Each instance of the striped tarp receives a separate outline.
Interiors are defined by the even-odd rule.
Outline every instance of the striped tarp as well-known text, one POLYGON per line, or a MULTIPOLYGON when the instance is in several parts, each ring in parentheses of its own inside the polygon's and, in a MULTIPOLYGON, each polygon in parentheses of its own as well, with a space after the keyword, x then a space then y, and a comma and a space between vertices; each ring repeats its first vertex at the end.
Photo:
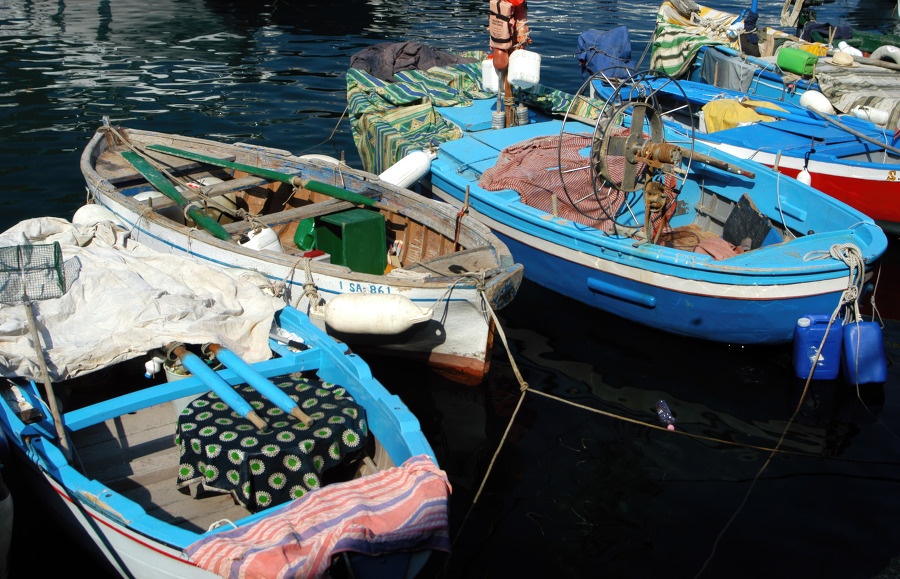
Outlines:
POLYGON ((251 525, 213 534, 189 546, 184 552, 200 567, 227 578, 320 577, 325 575, 333 555, 347 551, 376 556, 393 552, 430 549, 446 551, 450 550, 447 505, 450 489, 446 474, 438 468, 430 458, 422 455, 408 459, 403 465, 347 482, 329 485, 273 510, 271 514, 251 525))
POLYGON ((677 78, 684 74, 701 47, 708 45, 728 45, 737 48, 737 42, 730 42, 726 35, 727 28, 735 19, 735 15, 701 6, 699 14, 693 14, 688 18, 678 12, 671 2, 665 0, 657 13, 656 31, 652 41, 650 67, 664 72, 677 78))
MULTIPOLYGON (((347 74, 348 105, 355 144, 360 154, 363 166, 369 172, 380 173, 412 151, 436 149, 445 142, 461 138, 463 134, 460 128, 444 120, 435 107, 469 106, 474 99, 495 99, 497 94, 482 90, 481 62, 485 57, 484 52, 468 52, 462 54, 479 60, 475 63, 430 68, 426 71, 408 70, 395 74, 391 82, 380 80, 360 70, 350 69, 347 74)), ((523 97, 528 105, 551 114, 562 114, 571 108, 571 112, 589 118, 595 118, 602 104, 583 98, 575 100, 574 96, 538 84, 523 93, 523 97)))

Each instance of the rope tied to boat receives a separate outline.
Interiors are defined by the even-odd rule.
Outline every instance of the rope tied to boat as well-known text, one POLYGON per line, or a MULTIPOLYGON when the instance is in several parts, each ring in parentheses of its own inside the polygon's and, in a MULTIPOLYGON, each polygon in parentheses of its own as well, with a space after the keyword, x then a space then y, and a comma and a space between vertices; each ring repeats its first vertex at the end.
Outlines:
POLYGON ((308 300, 309 308, 310 312, 319 310, 321 305, 321 299, 318 293, 316 284, 314 282, 311 270, 311 258, 306 257, 301 259, 304 263, 304 274, 303 295, 300 299, 305 296, 308 300))
POLYGON ((506 428, 499 442, 477 491, 452 543, 455 544, 457 539, 462 535, 462 531, 474 508, 481 495, 499 454, 506 441, 529 388, 528 384, 522 376, 513 356, 501 324, 489 302, 482 286, 479 291, 483 309, 488 311, 509 359, 512 368, 520 387, 520 397, 511 415, 506 428))
POLYGON ((844 262, 849 267, 848 288, 842 293, 841 300, 832 317, 832 321, 836 318, 842 307, 849 305, 845 314, 845 321, 861 320, 858 301, 862 295, 865 276, 865 260, 859 247, 851 243, 833 244, 828 251, 820 250, 808 252, 804 257, 804 261, 820 260, 829 258, 844 262))

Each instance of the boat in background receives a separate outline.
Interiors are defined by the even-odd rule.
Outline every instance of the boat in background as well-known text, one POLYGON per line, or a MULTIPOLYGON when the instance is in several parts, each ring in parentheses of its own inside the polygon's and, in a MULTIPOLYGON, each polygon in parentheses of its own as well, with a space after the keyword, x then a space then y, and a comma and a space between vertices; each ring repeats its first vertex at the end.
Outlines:
POLYGON ((753 160, 796 178, 849 205, 875 220, 881 227, 900 234, 900 150, 890 143, 892 135, 869 121, 846 115, 834 116, 809 108, 685 80, 676 81, 661 73, 648 71, 612 82, 598 77, 591 87, 596 98, 605 99, 615 95, 621 99, 656 103, 680 140, 696 139, 738 157, 753 160))
MULTIPOLYGON (((13 373, 5 365, 0 408, 0 427, 36 493, 77 537, 121 576, 149 579, 230 576, 278 576, 287 572, 310 577, 332 572, 378 577, 387 568, 397 577, 415 576, 433 550, 449 551, 447 508, 449 486, 417 421, 398 397, 388 393, 358 356, 314 326, 304 314, 289 306, 280 310, 251 282, 180 257, 129 247, 123 252, 95 242, 87 228, 75 228, 74 236, 91 242, 83 248, 66 247, 66 270, 73 259, 80 265, 76 276, 60 278, 60 297, 40 301, 44 349, 19 335, 5 335, 2 356, 11 361, 16 348, 35 349, 45 365, 43 387, 26 359, 13 373), (134 315, 126 319, 117 316, 120 302, 132 302, 134 315), (75 315, 84 331, 69 335, 75 315), (159 372, 161 366, 174 369, 180 363, 188 372, 159 372), (83 323, 86 315, 102 321, 97 328, 83 323), (97 337, 118 326, 108 341, 97 337), (262 343, 267 359, 253 354, 262 343), (92 340, 89 348, 79 347, 80 339, 92 340), (117 287, 137 297, 116 295, 117 287)), ((21 307, 3 307, 4 322, 22 317, 21 307)))
POLYGON ((485 227, 445 204, 427 200, 368 173, 314 157, 298 158, 285 151, 245 144, 233 144, 105 125, 92 138, 82 154, 81 167, 92 202, 110 210, 135 240, 163 252, 186 255, 201 261, 260 272, 286 293, 292 305, 310 314, 319 327, 358 350, 420 358, 455 381, 470 383, 480 382, 489 368, 494 326, 487 308, 499 310, 514 297, 522 278, 522 266, 515 263, 508 249, 485 227))
MULTIPOLYGON (((659 110, 646 103, 607 103, 589 98, 590 80, 573 96, 533 82, 517 89, 514 124, 494 123, 503 99, 460 96, 458 106, 435 106, 433 112, 463 135, 437 145, 428 187, 436 197, 466 208, 500 235, 525 267, 525 276, 543 286, 591 306, 669 333, 737 344, 790 343, 797 320, 806 313, 833 313, 847 289, 868 275, 888 245, 883 231, 864 214, 795 180, 701 142, 684 142, 664 124, 659 110), (832 250, 851 247, 856 258, 832 257, 832 250)), ((476 85, 483 90, 477 66, 458 65, 418 71, 414 77, 430 77, 419 83, 409 75, 396 75, 389 89, 392 93, 439 90, 442 98, 450 90, 433 81, 455 76, 468 77, 450 87, 476 85)), ((381 81, 352 68, 348 73, 348 95, 354 128, 391 121, 384 116, 374 119, 381 81)), ((375 144, 356 134, 363 159, 371 159, 375 144)), ((383 150, 388 160, 397 150, 383 150)))
MULTIPOLYGON (((676 79, 687 79, 729 89, 798 104, 805 91, 815 90, 826 96, 836 111, 848 114, 861 106, 877 110, 890 134, 896 129, 900 113, 900 49, 890 45, 891 37, 886 37, 885 49, 871 53, 870 57, 856 55, 846 62, 834 56, 850 57, 852 51, 836 50, 824 43, 810 42, 771 27, 757 32, 755 21, 745 23, 746 14, 737 15, 696 4, 691 0, 663 1, 657 15, 649 68, 662 71, 676 79)), ((749 14, 757 15, 752 7, 749 14)))

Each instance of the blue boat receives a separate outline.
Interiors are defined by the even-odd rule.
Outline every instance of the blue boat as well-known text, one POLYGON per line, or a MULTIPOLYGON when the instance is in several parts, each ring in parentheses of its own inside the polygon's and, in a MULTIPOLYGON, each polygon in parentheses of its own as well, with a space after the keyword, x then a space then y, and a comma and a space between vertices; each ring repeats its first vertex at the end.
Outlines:
MULTIPOLYGON (((896 37, 882 36, 884 44, 876 49, 878 34, 871 34, 866 42, 871 53, 867 56, 852 46, 853 38, 847 47, 835 28, 824 30, 837 35, 832 40, 838 51, 827 44, 827 36, 823 42, 811 42, 770 27, 757 35, 757 7, 754 1, 742 14, 733 14, 697 4, 690 0, 664 0, 657 15, 649 68, 661 70, 678 79, 685 79, 797 104, 808 90, 824 94, 837 111, 848 114, 857 107, 878 108, 891 132, 895 126, 900 112, 900 49, 892 45, 896 37)), ((790 12, 807 7, 796 4, 784 6, 790 12)))
MULTIPOLYGON (((77 377, 38 385, 26 376, 9 380, 0 397, 0 429, 33 481, 32 487, 77 537, 122 577, 318 576, 335 570, 360 576, 414 576, 434 550, 449 550, 447 511, 449 486, 418 423, 400 399, 384 390, 364 361, 310 322, 307 316, 291 306, 270 313, 261 337, 270 357, 249 364, 247 355, 204 340, 169 343, 169 347, 132 358, 122 344, 117 361, 77 377), (169 380, 147 380, 155 367, 165 366, 169 380), (69 394, 50 404, 54 391, 69 394)), ((52 327, 53 300, 41 301, 49 352, 69 340, 52 327)), ((228 297, 228 287, 216 299, 188 301, 203 310, 228 297)), ((95 302, 86 306, 112 316, 112 296, 106 291, 106 309, 95 302)), ((181 258, 166 256, 144 266, 148 270, 181 258)), ((244 313, 232 308, 230 318, 250 316, 251 304, 244 300, 244 313)), ((162 316, 170 328, 190 312, 162 316)), ((163 306, 151 304, 139 318, 145 322, 163 306)), ((161 304, 179 291, 170 286, 159 292, 161 304)), ((82 268, 75 283, 84 288, 88 276, 82 268)), ((203 268, 200 278, 224 274, 203 268)), ((91 290, 73 289, 66 294, 93 294, 91 290)), ((90 256, 80 258, 84 268, 92 263, 90 256)), ((54 374, 64 369, 48 362, 54 374)))
POLYGON ((882 228, 900 232, 900 150, 891 141, 893 135, 869 121, 849 115, 838 116, 793 104, 686 80, 675 81, 661 72, 639 72, 615 85, 597 79, 591 84, 595 95, 602 99, 636 100, 657 103, 667 121, 674 123, 672 130, 681 134, 680 140, 696 139, 738 157, 754 160, 792 177, 803 179, 817 189, 848 204, 874 219, 882 228))
MULTIPOLYGON (((432 162, 427 191, 470 212, 497 233, 524 266, 526 278, 566 296, 639 323, 677 334, 733 344, 763 344, 791 342, 796 320, 807 313, 833 313, 852 281, 851 270, 867 276, 888 245, 883 231, 866 215, 804 184, 752 162, 731 156, 706 143, 685 141, 662 122, 660 112, 647 104, 621 103, 614 107, 589 97, 589 82, 575 95, 566 95, 539 84, 519 91, 515 113, 520 125, 496 128, 498 98, 478 98, 474 91, 460 92, 457 106, 434 106, 434 112, 462 135, 448 140, 429 137, 438 157, 432 162), (857 258, 846 260, 840 256, 848 247, 857 258)), ((452 88, 479 85, 479 63, 448 66, 395 77, 392 82, 370 80, 358 69, 348 72, 348 94, 355 127, 386 125, 391 118, 371 119, 378 107, 359 105, 378 97, 369 85, 398 93, 404 84, 424 95, 435 82, 414 83, 414 76, 442 78, 458 74, 469 81, 444 83, 452 88)), ((394 143, 394 152, 422 145, 419 135, 409 134, 409 142, 401 143, 402 126, 396 125, 377 134, 394 136, 377 144, 394 143)), ((374 148, 356 133, 365 160, 374 148)))

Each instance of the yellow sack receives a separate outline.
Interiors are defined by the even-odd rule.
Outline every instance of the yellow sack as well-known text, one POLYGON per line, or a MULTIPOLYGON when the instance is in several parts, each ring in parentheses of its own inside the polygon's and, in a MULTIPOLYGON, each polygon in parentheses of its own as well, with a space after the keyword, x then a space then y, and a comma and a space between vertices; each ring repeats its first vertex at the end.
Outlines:
POLYGON ((702 108, 705 119, 707 134, 722 130, 729 129, 745 124, 762 121, 769 122, 777 119, 773 117, 759 114, 755 111, 755 107, 762 107, 785 111, 780 107, 770 102, 747 100, 742 102, 732 99, 724 98, 709 102, 702 108))

